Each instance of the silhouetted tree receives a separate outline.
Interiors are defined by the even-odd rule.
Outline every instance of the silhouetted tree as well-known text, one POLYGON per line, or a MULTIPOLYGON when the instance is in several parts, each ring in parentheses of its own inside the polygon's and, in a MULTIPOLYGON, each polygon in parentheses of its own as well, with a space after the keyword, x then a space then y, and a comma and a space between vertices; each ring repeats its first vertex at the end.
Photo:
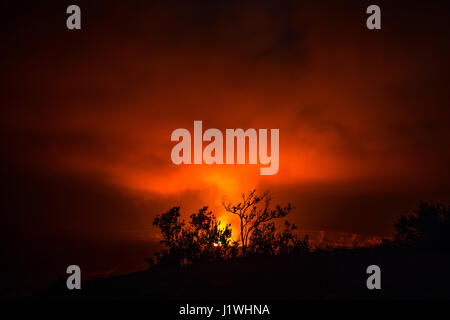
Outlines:
POLYGON ((250 252, 271 255, 275 254, 275 246, 276 238, 275 229, 276 231, 275 225, 272 221, 271 223, 267 223, 260 226, 254 229, 250 237, 250 244, 248 248, 250 252))
POLYGON ((230 224, 225 225, 223 228, 220 228, 220 223, 212 213, 211 211, 208 211, 208 207, 204 207, 197 212, 191 215, 190 229, 193 248, 192 252, 194 255, 191 260, 212 260, 217 261, 227 256, 231 242, 232 229, 230 224))
POLYGON ((208 208, 204 207, 197 212, 191 215, 189 225, 186 225, 185 221, 180 218, 180 207, 174 207, 165 213, 157 216, 154 220, 153 225, 159 227, 162 237, 160 243, 165 245, 166 248, 156 253, 156 259, 146 259, 150 265, 156 264, 183 265, 188 265, 195 261, 217 261, 236 256, 237 248, 237 243, 231 241, 232 230, 230 224, 221 227, 219 222, 208 208))
POLYGON ((416 210, 408 216, 402 214, 398 221, 394 226, 395 230, 394 237, 396 243, 403 245, 426 248, 431 248, 450 249, 450 212, 449 207, 441 203, 422 202, 416 210))
MULTIPOLYGON (((184 266, 200 261, 214 262, 236 257, 239 252, 239 242, 232 241, 232 230, 230 224, 222 225, 208 208, 204 207, 191 215, 188 224, 181 218, 180 207, 173 207, 169 211, 157 216, 152 224, 160 229, 162 240, 159 242, 165 246, 161 251, 157 252, 155 258, 146 259, 149 264, 184 266)), ((242 194, 242 202, 235 205, 224 205, 227 211, 239 216, 241 223, 241 233, 242 255, 246 254, 247 247, 253 253, 260 253, 269 255, 284 254, 290 254, 295 252, 306 251, 310 249, 307 236, 301 241, 294 232, 296 226, 286 221, 284 230, 277 232, 275 224, 272 220, 284 217, 289 214, 292 206, 282 207, 278 206, 274 209, 269 209, 270 199, 269 191, 258 197, 254 189, 248 195, 242 194)))
POLYGON ((159 241, 169 247, 173 247, 178 244, 179 238, 181 231, 185 224, 184 220, 181 220, 180 215, 180 207, 174 207, 162 215, 158 215, 154 220, 153 225, 159 227, 163 240, 159 241))
POLYGON ((260 237, 269 236, 270 226, 264 227, 269 229, 261 230, 263 229, 257 229, 265 223, 274 219, 284 217, 289 214, 291 208, 290 204, 286 207, 277 206, 275 210, 270 209, 269 206, 271 199, 269 192, 267 191, 261 195, 257 195, 256 190, 252 190, 248 195, 242 194, 242 201, 236 204, 227 204, 223 203, 225 210, 238 216, 240 220, 240 231, 242 250, 243 255, 245 256, 249 241, 250 236, 254 233, 255 230, 258 230, 256 236, 260 237))
POLYGON ((294 232, 297 228, 295 224, 291 224, 289 221, 285 221, 285 229, 280 232, 276 231, 275 223, 273 222, 263 224, 254 229, 250 237, 249 251, 260 254, 271 255, 279 254, 284 255, 309 251, 311 248, 308 242, 309 240, 307 235, 301 240, 294 232))
POLYGON ((298 228, 295 224, 291 224, 289 221, 285 221, 285 229, 281 233, 277 235, 277 242, 276 242, 278 249, 278 254, 288 254, 304 252, 310 251, 311 247, 309 244, 309 238, 306 234, 303 239, 300 239, 298 235, 293 232, 298 228))
POLYGON ((165 213, 157 216, 153 221, 153 225, 159 227, 161 233, 162 239, 160 243, 165 245, 166 249, 157 252, 155 259, 151 258, 146 260, 150 264, 158 263, 168 265, 182 265, 186 258, 186 246, 188 246, 190 242, 188 238, 190 236, 183 228, 185 224, 184 220, 181 220, 180 213, 180 207, 174 207, 165 213))

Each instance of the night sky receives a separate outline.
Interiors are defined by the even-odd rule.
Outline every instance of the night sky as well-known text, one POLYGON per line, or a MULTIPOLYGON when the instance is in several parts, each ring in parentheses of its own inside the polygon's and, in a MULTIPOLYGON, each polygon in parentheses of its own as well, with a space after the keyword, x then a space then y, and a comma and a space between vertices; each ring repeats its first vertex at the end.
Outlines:
POLYGON ((266 1, 77 1, 82 13, 82 30, 69 32, 65 27, 67 1, 9 1, 0 1, 1 29, 0 69, 2 222, 1 251, 11 263, 1 266, 8 271, 25 269, 34 261, 34 270, 50 269, 66 272, 62 265, 80 258, 90 272, 113 272, 145 266, 144 258, 151 253, 158 239, 152 224, 154 216, 178 204, 186 216, 204 205, 209 205, 222 221, 236 223, 221 208, 222 200, 232 200, 251 189, 271 190, 274 203, 294 205, 290 218, 302 231, 311 233, 317 245, 322 241, 359 243, 390 236, 393 224, 400 214, 410 212, 422 200, 450 201, 449 55, 450 9, 446 1, 266 1), (178 128, 193 130, 193 120, 203 120, 203 128, 269 128, 280 128, 280 169, 276 176, 260 176, 258 165, 174 165, 170 159, 172 131, 178 128), (370 31, 365 26, 367 6, 376 2, 382 9, 382 30, 370 31))

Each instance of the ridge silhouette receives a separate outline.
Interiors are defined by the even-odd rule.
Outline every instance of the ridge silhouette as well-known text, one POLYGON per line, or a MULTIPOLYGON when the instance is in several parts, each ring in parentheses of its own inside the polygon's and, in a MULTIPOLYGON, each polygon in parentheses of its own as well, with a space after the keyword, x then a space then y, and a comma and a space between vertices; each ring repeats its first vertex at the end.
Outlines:
POLYGON ((450 246, 450 208, 443 203, 423 202, 410 214, 400 216, 394 227, 393 240, 384 239, 381 244, 363 248, 311 248, 306 235, 302 240, 295 232, 297 226, 285 221, 283 230, 277 230, 276 221, 287 216, 290 211, 290 205, 270 210, 270 196, 268 192, 259 197, 254 190, 242 197, 242 202, 228 206, 230 213, 241 213, 241 237, 239 241, 231 240, 232 230, 230 224, 222 226, 208 207, 203 207, 191 215, 188 223, 181 218, 180 207, 174 207, 154 219, 154 225, 160 229, 164 248, 152 258, 148 258, 149 269, 132 274, 93 279, 83 282, 82 290, 67 291, 64 281, 57 281, 47 290, 36 295, 42 298, 117 298, 184 299, 408 299, 450 298, 449 288, 450 246), (382 290, 368 290, 366 286, 366 267, 374 264, 381 267, 382 290))

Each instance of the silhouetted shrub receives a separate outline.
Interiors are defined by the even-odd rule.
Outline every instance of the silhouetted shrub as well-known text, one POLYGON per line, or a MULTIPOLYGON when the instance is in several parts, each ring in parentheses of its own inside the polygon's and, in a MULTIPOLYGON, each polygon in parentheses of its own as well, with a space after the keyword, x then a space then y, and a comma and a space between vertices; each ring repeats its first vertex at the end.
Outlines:
POLYGON ((450 214, 449 207, 441 203, 422 202, 416 210, 408 216, 402 214, 398 221, 394 226, 395 230, 394 237, 396 243, 400 245, 413 247, 430 249, 431 248, 450 250, 450 214))
POLYGON ((269 255, 275 255, 279 254, 284 255, 295 254, 309 251, 311 248, 308 243, 309 240, 307 235, 301 240, 294 232, 297 228, 295 224, 291 224, 289 221, 285 221, 285 229, 280 232, 276 231, 275 223, 272 222, 263 224, 254 229, 250 239, 249 251, 253 253, 269 255))
POLYGON ((180 266, 190 264, 196 261, 220 261, 237 255, 237 244, 231 240, 232 231, 230 223, 221 228, 220 223, 207 207, 202 208, 198 212, 191 215, 189 225, 186 225, 185 221, 180 218, 180 207, 174 207, 165 213, 157 216, 154 220, 153 224, 159 228, 162 236, 161 242, 166 248, 156 253, 156 257, 146 260, 151 265, 155 264, 174 265, 180 266))
POLYGON ((195 262, 216 262, 236 257, 241 253, 245 257, 247 247, 254 254, 279 255, 293 254, 310 250, 307 236, 301 241, 293 231, 298 227, 286 221, 284 230, 278 233, 272 220, 287 216, 291 209, 290 205, 284 208, 277 206, 275 210, 269 209, 270 197, 268 191, 259 197, 253 189, 247 196, 243 195, 243 202, 233 205, 226 206, 228 211, 238 215, 241 220, 241 243, 232 240, 232 230, 230 224, 222 226, 211 211, 208 211, 208 207, 204 207, 190 216, 190 220, 188 224, 181 218, 180 207, 174 207, 154 219, 153 225, 159 227, 162 238, 161 242, 166 248, 156 253, 156 257, 145 260, 150 264, 181 266, 191 264, 195 262), (263 199, 263 206, 259 206, 263 199))

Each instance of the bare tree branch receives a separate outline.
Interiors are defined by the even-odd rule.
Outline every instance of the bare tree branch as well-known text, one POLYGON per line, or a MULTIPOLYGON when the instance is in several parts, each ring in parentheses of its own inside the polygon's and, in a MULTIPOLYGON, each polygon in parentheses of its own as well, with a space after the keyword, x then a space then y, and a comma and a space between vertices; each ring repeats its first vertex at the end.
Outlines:
POLYGON ((234 205, 231 203, 226 204, 222 202, 223 206, 226 211, 238 216, 240 218, 241 240, 243 255, 245 255, 246 249, 248 246, 248 241, 252 232, 262 224, 277 218, 284 217, 292 210, 290 205, 284 208, 277 206, 276 210, 272 210, 269 208, 271 200, 269 191, 265 191, 262 195, 258 195, 254 189, 247 194, 243 193, 242 196, 242 201, 234 205))

